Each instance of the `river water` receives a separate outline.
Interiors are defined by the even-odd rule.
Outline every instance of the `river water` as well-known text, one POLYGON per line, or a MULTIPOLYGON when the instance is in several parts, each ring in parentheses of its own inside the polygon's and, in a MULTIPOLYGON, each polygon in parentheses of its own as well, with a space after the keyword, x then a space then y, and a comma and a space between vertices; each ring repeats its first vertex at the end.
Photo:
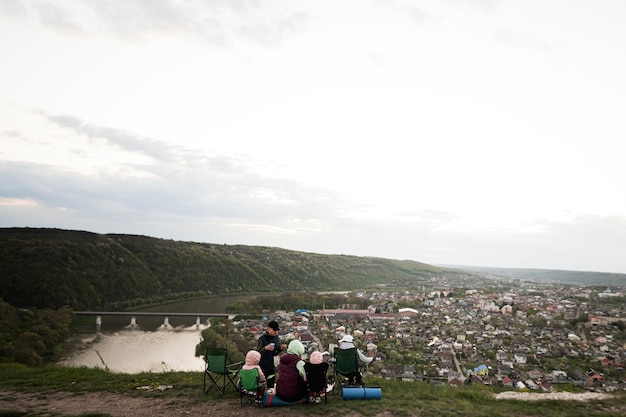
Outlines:
MULTIPOLYGON (((203 359, 195 356, 195 348, 201 339, 201 331, 207 328, 207 324, 202 322, 196 326, 196 317, 168 317, 169 326, 164 326, 164 317, 146 317, 138 316, 131 327, 131 313, 127 316, 101 316, 102 323, 97 327, 95 316, 93 332, 79 334, 74 337, 69 349, 58 364, 68 366, 101 368, 116 372, 131 373, 177 371, 201 371, 205 368, 203 359)), ((154 312, 199 313, 223 313, 228 305, 253 296, 234 296, 228 297, 198 299, 168 304, 140 310, 154 312)))

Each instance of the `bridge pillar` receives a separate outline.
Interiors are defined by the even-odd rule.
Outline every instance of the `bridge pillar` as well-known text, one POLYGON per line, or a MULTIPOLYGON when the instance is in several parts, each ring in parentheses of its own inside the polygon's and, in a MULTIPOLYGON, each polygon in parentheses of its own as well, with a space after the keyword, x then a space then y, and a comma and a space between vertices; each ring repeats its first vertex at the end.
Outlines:
POLYGON ((136 318, 137 317, 131 317, 131 320, 129 326, 130 327, 132 328, 137 327, 136 318))
POLYGON ((196 328, 198 331, 200 328, 201 323, 199 315, 196 319, 196 324, 195 322, 196 328))
POLYGON ((165 316, 163 326, 164 328, 168 328, 170 327, 169 320, 168 316, 165 316))
POLYGON ((97 315, 99 316, 96 316, 96 332, 100 332, 102 321, 101 316, 97 315))

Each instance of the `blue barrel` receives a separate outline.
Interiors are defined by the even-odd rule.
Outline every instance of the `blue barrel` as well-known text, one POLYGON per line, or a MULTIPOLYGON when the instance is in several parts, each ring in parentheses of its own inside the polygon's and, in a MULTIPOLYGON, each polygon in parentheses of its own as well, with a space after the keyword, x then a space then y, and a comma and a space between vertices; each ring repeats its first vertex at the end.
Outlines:
POLYGON ((382 391, 380 387, 343 387, 342 390, 343 396, 343 400, 380 400, 382 397, 382 391))

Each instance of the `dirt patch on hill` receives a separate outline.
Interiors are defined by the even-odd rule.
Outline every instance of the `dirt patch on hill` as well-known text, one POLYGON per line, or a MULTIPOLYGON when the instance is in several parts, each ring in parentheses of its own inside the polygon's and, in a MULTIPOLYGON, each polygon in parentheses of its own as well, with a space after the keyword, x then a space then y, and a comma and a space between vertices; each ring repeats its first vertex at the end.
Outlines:
MULTIPOLYGON (((70 416, 91 413, 97 413, 108 414, 114 417, 143 417, 166 416, 221 416, 226 417, 243 416, 258 417, 260 410, 251 406, 241 407, 238 400, 230 400, 210 401, 200 404, 189 404, 182 400, 174 398, 150 398, 108 393, 81 393, 61 392, 29 393, 0 390, 0 410, 11 411, 51 413, 70 416)), ((272 417, 294 417, 300 415, 296 407, 272 408, 272 417)), ((320 416, 325 415, 320 408, 320 416)))
POLYGON ((495 399, 508 399, 532 401, 541 400, 553 400, 576 401, 599 400, 606 399, 612 396, 608 394, 591 392, 577 393, 560 392, 548 393, 539 393, 525 392, 507 391, 495 395, 495 399))
MULTIPOLYGON (((116 417, 190 416, 257 417, 267 409, 260 410, 251 406, 241 407, 238 399, 227 399, 216 401, 208 400, 203 403, 190 403, 183 399, 173 397, 165 398, 153 398, 101 392, 97 393, 44 392, 29 393, 6 390, 0 390, 0 411, 11 411, 47 413, 54 415, 72 416, 91 413, 99 413, 116 417)), ((608 394, 594 393, 530 393, 509 391, 495 395, 495 399, 536 400, 555 400, 576 401, 599 400, 612 397, 608 394)), ((271 417, 294 417, 302 415, 300 406, 271 408, 271 417)), ((323 406, 312 405, 319 408, 319 414, 309 408, 307 415, 312 417, 328 415, 323 406)), ((351 412, 345 417, 359 417, 359 413, 351 412)), ((388 417, 393 414, 384 412, 377 417, 388 417)))

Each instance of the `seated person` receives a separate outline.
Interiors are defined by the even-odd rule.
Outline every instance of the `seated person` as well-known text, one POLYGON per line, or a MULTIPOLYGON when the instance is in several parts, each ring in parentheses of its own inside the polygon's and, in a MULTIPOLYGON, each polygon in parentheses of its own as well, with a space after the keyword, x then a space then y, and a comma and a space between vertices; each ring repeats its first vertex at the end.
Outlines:
POLYGON ((301 358, 305 351, 305 348, 299 340, 292 340, 287 347, 287 353, 280 357, 278 372, 278 378, 276 382, 276 396, 286 402, 292 402, 300 400, 305 397, 308 392, 306 382, 306 373, 304 367, 305 363, 301 358))
POLYGON ((323 354, 318 351, 313 351, 310 356, 309 361, 305 363, 305 369, 307 377, 307 384, 308 388, 309 402, 320 402, 321 397, 326 394, 326 388, 327 378, 326 374, 329 366, 328 363, 324 362, 323 354))
MULTIPOLYGON (((339 341, 339 349, 348 349, 355 348, 353 335, 344 335, 339 341)), ((355 385, 363 386, 362 377, 359 369, 358 371, 348 376, 350 385, 355 385)), ((368 364, 372 362, 374 358, 364 355, 358 348, 357 350, 358 360, 364 364, 368 364)))
POLYGON ((258 383, 257 396, 262 397, 265 391, 266 383, 266 377, 263 372, 259 364, 261 358, 261 354, 255 350, 251 350, 247 352, 244 365, 242 366, 242 370, 249 370, 258 369, 258 383))

